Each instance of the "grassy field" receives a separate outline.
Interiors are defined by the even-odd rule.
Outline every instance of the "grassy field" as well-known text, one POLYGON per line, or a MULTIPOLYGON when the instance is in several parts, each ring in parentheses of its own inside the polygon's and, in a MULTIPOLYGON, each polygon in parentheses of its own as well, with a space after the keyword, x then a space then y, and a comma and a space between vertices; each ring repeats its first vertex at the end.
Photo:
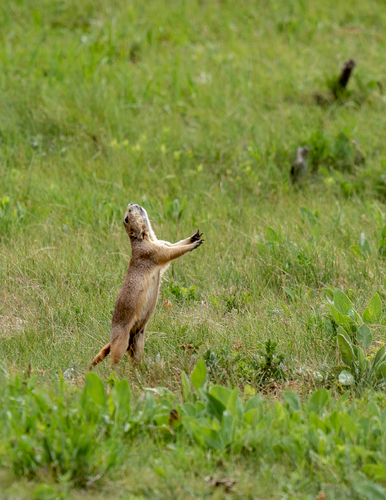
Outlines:
POLYGON ((356 355, 361 341, 355 331, 363 323, 371 325, 372 344, 364 342, 365 359, 371 359, 386 340, 383 315, 365 311, 374 293, 386 312, 385 236, 386 212, 384 56, 386 48, 386 12, 381 1, 353 2, 274 0, 270 2, 93 0, 6 0, 0 4, 0 347, 1 356, 0 499, 111 498, 195 498, 316 499, 321 490, 328 499, 385 499, 386 471, 386 402, 383 370, 376 376, 359 359, 352 385, 343 387, 338 373, 348 361, 336 345, 339 324, 350 338, 356 355), (106 401, 95 378, 85 379, 87 365, 109 338, 111 315, 130 257, 130 245, 121 220, 129 201, 146 207, 158 238, 175 242, 199 229, 205 233, 205 245, 172 264, 164 280, 158 307, 148 327, 143 364, 135 368, 125 359, 111 378, 108 362, 94 370, 105 384, 106 401), (53 435, 66 435, 75 448, 80 436, 70 433, 71 424, 85 429, 84 439, 97 444, 83 455, 94 465, 89 469, 75 459, 70 444, 67 459, 34 460, 45 438, 55 448, 53 435), (234 416, 232 440, 200 441, 188 418, 216 422, 227 422, 227 410, 234 416), (334 314, 325 289, 344 291, 359 315, 350 323, 334 314), (289 169, 299 145, 311 147, 308 173, 298 187, 289 182, 289 169), (357 63, 345 94, 334 100, 330 90, 343 62, 352 57, 357 63), (215 386, 239 389, 237 412, 226 402, 216 411, 208 407, 215 386), (258 392, 263 396, 257 405, 259 437, 245 438, 244 427, 257 430, 239 408, 258 392), (129 380, 132 415, 118 415, 119 399, 112 399, 119 380, 129 380), (206 383, 187 394, 188 378, 201 357, 206 368, 206 383), (87 414, 87 383, 97 385, 95 413, 87 414), (232 487, 213 486, 207 476, 237 480, 232 487), (169 429, 170 410, 178 409, 176 429, 169 429), (143 396, 148 388, 163 387, 158 396, 143 396), (276 343, 266 361, 266 341, 276 343), (137 429, 128 437, 125 418, 137 429), (63 421, 53 432, 55 411, 63 421), (154 408, 145 419, 143 404, 154 408), (189 414, 188 403, 201 415, 189 414), (110 450, 117 446, 119 460, 110 450))

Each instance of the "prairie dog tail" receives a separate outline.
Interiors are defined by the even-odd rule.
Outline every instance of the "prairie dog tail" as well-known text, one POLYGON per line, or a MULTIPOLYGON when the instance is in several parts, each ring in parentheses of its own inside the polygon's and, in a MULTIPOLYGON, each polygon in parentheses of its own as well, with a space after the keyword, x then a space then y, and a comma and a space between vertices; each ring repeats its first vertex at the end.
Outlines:
POLYGON ((103 361, 105 358, 110 352, 110 347, 111 349, 110 343, 109 343, 105 345, 101 350, 95 357, 90 365, 89 364, 88 371, 92 371, 92 368, 103 361))

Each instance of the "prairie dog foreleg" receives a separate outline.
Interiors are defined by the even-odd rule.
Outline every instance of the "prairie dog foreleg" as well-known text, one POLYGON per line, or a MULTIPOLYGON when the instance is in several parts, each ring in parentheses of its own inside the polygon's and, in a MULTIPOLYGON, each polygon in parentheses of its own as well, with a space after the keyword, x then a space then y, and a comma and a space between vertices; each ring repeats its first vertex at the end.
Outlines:
POLYGON ((155 260, 156 260, 158 264, 164 265, 188 252, 193 250, 202 244, 203 240, 198 240, 193 243, 186 245, 173 246, 169 247, 160 246, 158 247, 155 260))
POLYGON ((201 239, 203 233, 200 233, 198 229, 193 235, 187 238, 174 243, 166 242, 168 241, 158 240, 158 241, 168 247, 184 246, 192 243, 201 239))

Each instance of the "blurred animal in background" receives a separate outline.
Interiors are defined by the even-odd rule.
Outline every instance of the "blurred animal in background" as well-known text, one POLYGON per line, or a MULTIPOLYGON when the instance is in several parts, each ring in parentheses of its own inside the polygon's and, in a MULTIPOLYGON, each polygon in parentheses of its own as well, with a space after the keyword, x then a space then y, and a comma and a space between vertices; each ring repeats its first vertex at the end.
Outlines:
POLYGON ((290 173, 290 180, 293 185, 297 184, 305 174, 307 170, 308 163, 307 158, 310 148, 307 146, 297 148, 296 156, 296 160, 292 163, 290 173))

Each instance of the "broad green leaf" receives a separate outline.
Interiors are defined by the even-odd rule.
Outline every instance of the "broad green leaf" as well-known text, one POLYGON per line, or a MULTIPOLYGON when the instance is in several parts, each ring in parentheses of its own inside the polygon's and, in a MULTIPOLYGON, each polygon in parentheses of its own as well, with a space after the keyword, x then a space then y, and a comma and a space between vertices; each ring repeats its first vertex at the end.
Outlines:
POLYGON ((362 376, 368 366, 369 362, 367 358, 365 356, 363 350, 359 347, 357 347, 357 358, 359 367, 361 374, 362 376))
POLYGON ((185 429, 189 435, 193 438, 196 443, 203 448, 205 448, 205 441, 202 436, 201 429, 198 423, 195 418, 192 418, 188 416, 182 416, 182 424, 185 429))
POLYGON ((344 432, 346 441, 347 440, 356 440, 360 432, 359 426, 356 425, 352 417, 346 412, 340 412, 340 420, 342 431, 344 432))
POLYGON ((347 401, 348 401, 350 397, 350 393, 351 392, 347 391, 342 394, 337 401, 338 403, 343 404, 347 401))
POLYGON ((371 345, 372 341, 372 333, 370 328, 365 324, 363 324, 358 330, 356 336, 358 343, 360 344, 366 349, 371 345))
POLYGON ((118 409, 114 401, 113 393, 112 392, 108 395, 107 400, 107 406, 109 415, 113 415, 116 410, 118 413, 118 409))
POLYGON ((366 237, 365 236, 364 232, 362 232, 359 240, 358 245, 363 255, 367 256, 370 255, 371 251, 369 243, 366 237))
POLYGON ((357 484, 355 487, 356 492, 364 497, 369 500, 386 500, 386 492, 383 487, 380 486, 373 483, 368 482, 368 483, 357 484))
POLYGON ((209 393, 206 393, 207 401, 207 410, 210 415, 217 417, 221 422, 226 407, 220 400, 213 396, 209 393))
POLYGON ((206 380, 206 375, 207 371, 205 363, 203 359, 204 358, 199 358, 195 367, 191 374, 191 380, 197 392, 204 384, 206 380))
POLYGON ((280 402, 277 401, 275 404, 274 409, 274 414, 276 419, 279 420, 285 420, 287 413, 283 406, 280 402))
POLYGON ((312 213, 308 208, 304 207, 300 207, 300 211, 303 218, 308 221, 308 223, 312 226, 314 226, 318 223, 317 218, 317 214, 312 213))
POLYGON ((279 243, 279 236, 271 227, 267 226, 266 231, 266 235, 267 241, 274 243, 279 243))
POLYGON ((114 386, 112 391, 115 407, 119 415, 122 419, 126 419, 130 412, 130 390, 129 385, 127 380, 124 379, 117 382, 114 386))
POLYGON ((342 334, 348 341, 348 334, 346 330, 341 326, 339 326, 337 330, 337 334, 342 334))
POLYGON ((355 290, 353 290, 349 288, 345 288, 345 291, 347 296, 350 300, 352 303, 355 298, 355 294, 356 295, 354 291, 355 290))
POLYGON ((165 387, 161 386, 157 386, 159 387, 151 388, 145 388, 145 390, 155 394, 159 396, 170 396, 174 397, 175 396, 173 392, 169 389, 165 387))
POLYGON ((313 427, 310 427, 307 432, 306 436, 312 447, 317 451, 319 447, 319 443, 320 437, 313 427))
POLYGON ((31 394, 34 399, 38 405, 41 412, 45 413, 49 411, 49 409, 56 405, 54 404, 48 394, 42 392, 40 393, 33 392, 32 394, 31 394))
POLYGON ((375 481, 379 481, 382 482, 386 480, 386 473, 385 468, 383 464, 367 464, 362 467, 362 470, 366 476, 375 481))
POLYGON ((296 393, 295 393, 291 391, 288 391, 284 393, 284 398, 288 405, 290 409, 294 412, 300 411, 301 409, 301 404, 299 398, 296 393))
POLYGON ((337 310, 333 304, 330 304, 330 311, 336 323, 340 324, 344 324, 345 323, 344 316, 337 310))
POLYGON ((339 415, 337 411, 333 411, 328 419, 331 427, 338 433, 340 429, 340 424, 339 415))
POLYGON ((106 399, 104 387, 102 380, 94 373, 88 373, 86 379, 86 389, 88 398, 92 400, 96 404, 100 406, 104 407, 106 403, 106 399))
POLYGON ((374 324, 379 323, 380 320, 382 315, 382 305, 381 300, 377 292, 371 299, 369 304, 367 308, 365 310, 363 314, 363 320, 367 323, 374 324))
POLYGON ((382 359, 385 354, 385 346, 382 346, 377 352, 372 360, 372 367, 374 368, 378 362, 382 359))
POLYGON ((247 411, 244 414, 243 418, 246 423, 253 427, 256 427, 260 419, 260 414, 258 409, 251 409, 247 411))
POLYGON ((57 492, 54 488, 49 485, 45 484, 39 484, 34 490, 32 496, 32 500, 58 500, 64 498, 61 494, 57 492))
MULTIPOLYGON (((169 415, 171 415, 166 413, 164 414, 159 414, 154 416, 154 422, 160 429, 165 431, 165 429, 167 433, 170 433, 169 420, 169 415)), ((171 425, 173 426, 173 422, 171 425)))
POLYGON ((370 401, 367 407, 368 412, 370 416, 373 416, 380 417, 381 415, 379 408, 375 402, 374 401, 370 401))
POLYGON ((341 384, 345 386, 350 385, 354 385, 355 381, 355 380, 352 374, 346 370, 344 370, 339 374, 339 378, 338 379, 341 384))
POLYGON ((355 309, 351 308, 350 308, 348 312, 348 317, 350 317, 354 322, 358 324, 362 323, 361 317, 360 316, 355 309))
POLYGON ((353 349, 351 344, 347 338, 347 337, 342 334, 343 333, 338 333, 337 338, 338 345, 340 353, 342 360, 346 365, 350 366, 354 363, 355 359, 355 357, 353 349))
POLYGON ((181 375, 182 388, 183 396, 184 400, 186 401, 190 400, 191 394, 190 382, 184 370, 181 375))
POLYGON ((322 408, 327 404, 330 398, 329 394, 327 390, 323 388, 322 388, 315 392, 314 392, 310 399, 308 403, 308 406, 310 410, 319 413, 322 408))
POLYGON ((335 290, 334 288, 334 305, 337 310, 343 315, 347 315, 350 309, 353 308, 353 305, 349 298, 340 290, 336 288, 335 290))
POLYGON ((295 294, 290 288, 286 287, 284 287, 284 290, 287 295, 294 301, 296 300, 296 298, 295 294))
POLYGON ((345 325, 349 326, 350 325, 355 324, 355 321, 353 319, 346 315, 341 314, 331 303, 330 308, 330 310, 335 322, 341 325, 345 325))
POLYGON ((221 440, 225 448, 230 445, 234 442, 236 426, 236 419, 228 411, 224 411, 223 418, 221 424, 221 440))
POLYGON ((329 299, 329 297, 333 298, 334 294, 333 290, 329 288, 324 288, 323 290, 326 294, 326 296, 327 294, 329 299))
POLYGON ((209 428, 204 426, 200 426, 199 431, 207 446, 208 447, 210 448, 219 450, 225 448, 222 444, 219 431, 214 429, 209 428))
POLYGON ((378 240, 378 252, 381 257, 384 257, 386 252, 386 240, 385 238, 378 240))
POLYGON ((386 377, 386 359, 385 361, 381 361, 376 368, 376 375, 380 377, 386 377))
POLYGON ((184 403, 181 407, 181 412, 190 417, 196 417, 197 411, 196 407, 192 404, 188 402, 186 403, 184 403))
POLYGON ((222 386, 216 385, 212 386, 211 385, 209 392, 211 396, 221 402, 224 407, 225 408, 228 402, 231 392, 230 390, 222 386))
POLYGON ((350 246, 350 250, 352 253, 354 255, 364 260, 368 259, 367 258, 366 254, 363 253, 361 249, 360 249, 358 245, 352 245, 354 246, 350 246))
POLYGON ((262 405, 261 395, 259 394, 257 394, 257 395, 253 397, 246 403, 245 408, 245 412, 246 412, 252 409, 260 409, 262 405))
POLYGON ((327 424, 325 420, 319 417, 316 413, 312 413, 310 416, 310 424, 316 429, 322 430, 325 434, 327 431, 327 424))
POLYGON ((236 388, 231 391, 231 392, 227 405, 226 409, 233 415, 238 417, 241 419, 243 415, 243 407, 240 399, 238 395, 238 389, 236 388))
POLYGON ((205 408, 205 405, 200 401, 196 401, 195 403, 195 407, 198 412, 202 412, 205 408))

